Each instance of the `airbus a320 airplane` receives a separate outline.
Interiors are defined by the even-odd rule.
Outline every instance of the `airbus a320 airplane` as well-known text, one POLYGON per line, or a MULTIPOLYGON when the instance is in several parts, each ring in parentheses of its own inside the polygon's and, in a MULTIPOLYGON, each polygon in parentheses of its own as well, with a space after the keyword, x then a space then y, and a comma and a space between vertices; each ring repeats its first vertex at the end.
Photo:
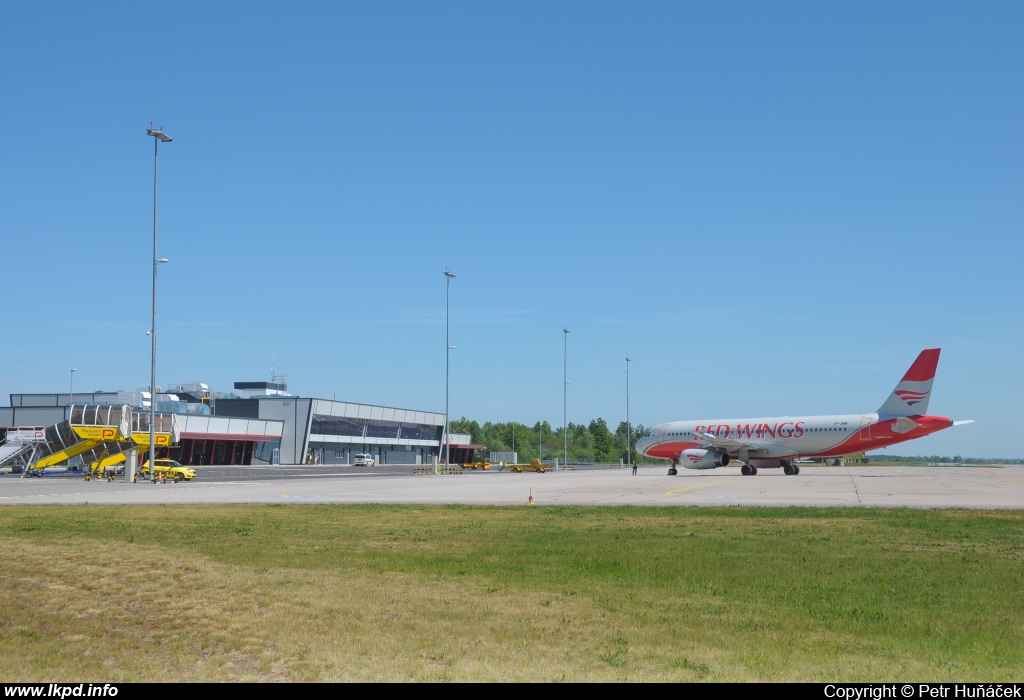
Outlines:
POLYGON ((866 414, 748 419, 726 419, 670 422, 657 426, 637 442, 636 449, 647 456, 671 460, 669 475, 676 475, 680 463, 687 469, 710 469, 727 466, 733 458, 743 462, 741 474, 756 475, 759 468, 782 468, 787 475, 799 474, 796 459, 841 456, 890 446, 937 432, 953 426, 975 422, 971 420, 956 421, 943 417, 926 415, 931 389, 939 358, 940 348, 923 350, 909 370, 877 412, 866 414))

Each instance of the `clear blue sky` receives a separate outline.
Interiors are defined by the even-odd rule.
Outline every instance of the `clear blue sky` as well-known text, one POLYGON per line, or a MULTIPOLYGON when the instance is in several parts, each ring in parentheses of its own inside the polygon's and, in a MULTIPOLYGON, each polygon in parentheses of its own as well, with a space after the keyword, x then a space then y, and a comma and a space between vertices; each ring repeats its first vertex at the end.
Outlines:
POLYGON ((72 366, 77 390, 132 388, 148 385, 152 177, 151 119, 176 139, 160 155, 161 257, 158 383, 204 381, 219 389, 268 376, 272 351, 295 393, 432 410, 444 410, 444 267, 457 272, 451 289, 452 414, 485 420, 562 421, 562 325, 569 326, 569 421, 625 419, 625 355, 631 355, 632 420, 649 425, 672 419, 868 411, 876 409, 922 348, 943 347, 930 412, 980 422, 905 445, 902 453, 1021 457, 1022 335, 1021 274, 1024 186, 1024 5, 1017 3, 526 2, 446 3, 4 3, 0 8, 0 216, 6 317, 0 342, 0 393, 66 390, 72 366))

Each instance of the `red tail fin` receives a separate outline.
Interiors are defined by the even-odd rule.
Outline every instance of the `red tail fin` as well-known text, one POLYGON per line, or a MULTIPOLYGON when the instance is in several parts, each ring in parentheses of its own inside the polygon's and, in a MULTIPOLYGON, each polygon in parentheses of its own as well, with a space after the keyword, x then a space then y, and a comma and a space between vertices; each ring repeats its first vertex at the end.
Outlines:
POLYGON ((923 350, 883 405, 878 410, 879 415, 894 416, 901 416, 922 415, 926 413, 930 396, 931 387, 935 376, 940 352, 939 348, 923 350))
POLYGON ((937 366, 941 349, 937 348, 923 350, 903 378, 902 381, 927 381, 933 379, 936 373, 937 366))

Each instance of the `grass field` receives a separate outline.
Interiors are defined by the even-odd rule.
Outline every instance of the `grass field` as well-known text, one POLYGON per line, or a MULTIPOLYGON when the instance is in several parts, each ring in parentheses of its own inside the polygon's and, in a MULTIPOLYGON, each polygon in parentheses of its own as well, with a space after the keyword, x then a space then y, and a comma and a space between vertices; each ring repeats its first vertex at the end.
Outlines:
POLYGON ((260 505, 173 507, 0 507, 0 681, 373 680, 1018 680, 1024 672, 1024 512, 837 509, 323 506, 260 505))

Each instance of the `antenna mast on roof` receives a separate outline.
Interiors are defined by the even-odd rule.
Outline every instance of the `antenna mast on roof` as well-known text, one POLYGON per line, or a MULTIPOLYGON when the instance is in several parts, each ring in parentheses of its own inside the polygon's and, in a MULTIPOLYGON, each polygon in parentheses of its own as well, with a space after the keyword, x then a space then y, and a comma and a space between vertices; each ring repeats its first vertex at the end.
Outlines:
POLYGON ((271 383, 279 383, 277 382, 286 383, 287 381, 287 376, 283 375, 276 375, 276 351, 272 351, 271 379, 271 383))

